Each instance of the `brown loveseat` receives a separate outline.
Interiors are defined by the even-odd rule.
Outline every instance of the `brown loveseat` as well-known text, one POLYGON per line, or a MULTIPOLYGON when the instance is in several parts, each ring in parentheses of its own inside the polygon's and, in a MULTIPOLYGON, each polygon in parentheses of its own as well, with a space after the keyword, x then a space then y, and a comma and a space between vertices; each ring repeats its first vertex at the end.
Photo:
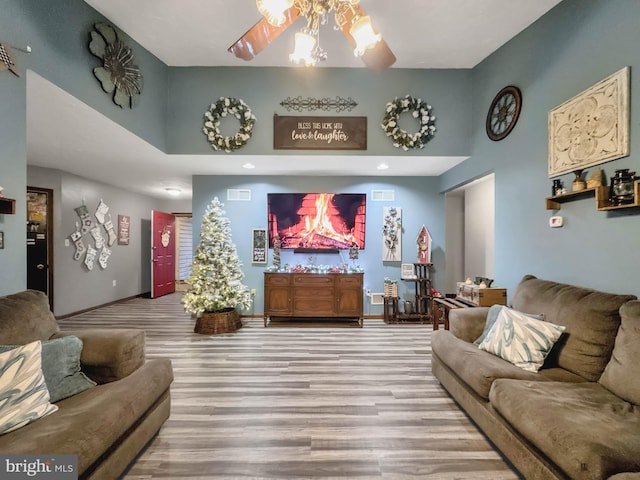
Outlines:
POLYGON ((78 454, 78 478, 117 479, 141 450, 158 431, 170 414, 170 385, 173 379, 170 359, 145 359, 144 344, 144 331, 131 329, 88 329, 75 332, 62 332, 49 308, 46 296, 40 292, 28 290, 0 298, 0 345, 22 345, 39 340, 43 341, 71 335, 79 337, 83 343, 80 358, 83 372, 98 385, 57 402, 57 411, 16 430, 0 435, 0 451, 4 454, 78 454))
POLYGON ((529 372, 515 366, 499 357, 480 349, 473 343, 483 331, 488 308, 459 309, 450 311, 450 331, 434 330, 432 340, 432 370, 442 385, 526 479, 591 479, 640 480, 640 302, 631 295, 617 295, 525 276, 513 294, 511 307, 530 314, 543 314, 546 321, 567 327, 538 372, 529 372))

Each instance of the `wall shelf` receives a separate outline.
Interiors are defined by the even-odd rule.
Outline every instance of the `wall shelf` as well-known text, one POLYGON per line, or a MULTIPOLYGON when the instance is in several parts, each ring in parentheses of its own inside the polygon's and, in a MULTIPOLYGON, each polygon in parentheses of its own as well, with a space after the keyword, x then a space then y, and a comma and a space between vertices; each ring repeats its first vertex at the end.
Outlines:
POLYGON ((594 196, 598 188, 603 188, 601 187, 595 187, 582 190, 549 197, 546 198, 546 210, 560 210, 562 203, 573 201, 594 196))
POLYGON ((2 197, 1 199, 0 197, 0 214, 15 214, 15 199, 7 198, 2 197))
POLYGON ((632 203, 620 205, 611 205, 609 201, 609 193, 610 187, 606 186, 598 187, 596 198, 596 206, 598 211, 606 211, 623 209, 627 208, 640 207, 640 179, 634 181, 634 202, 632 203))

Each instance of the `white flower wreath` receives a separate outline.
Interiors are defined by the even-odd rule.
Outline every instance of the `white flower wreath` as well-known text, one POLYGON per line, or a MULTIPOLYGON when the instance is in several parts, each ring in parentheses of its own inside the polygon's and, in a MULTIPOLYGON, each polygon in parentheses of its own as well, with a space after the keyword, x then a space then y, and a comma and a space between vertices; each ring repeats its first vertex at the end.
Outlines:
POLYGON ((228 153, 238 149, 245 145, 252 135, 252 130, 256 120, 249 107, 243 100, 234 98, 221 97, 216 103, 211 105, 209 109, 204 115, 205 119, 203 131, 211 145, 216 150, 223 150, 228 153), (240 123, 240 130, 234 136, 223 136, 220 131, 220 121, 221 117, 226 117, 228 114, 236 117, 240 123))
POLYGON ((385 116, 381 125, 387 136, 392 137, 393 145, 406 151, 410 148, 423 148, 426 143, 434 136, 435 130, 435 116, 431 115, 431 111, 432 107, 419 98, 416 99, 407 94, 406 96, 400 99, 396 97, 392 102, 387 103, 385 116), (401 113, 412 111, 412 117, 420 119, 420 129, 416 132, 412 134, 408 133, 398 126, 398 119, 401 113))

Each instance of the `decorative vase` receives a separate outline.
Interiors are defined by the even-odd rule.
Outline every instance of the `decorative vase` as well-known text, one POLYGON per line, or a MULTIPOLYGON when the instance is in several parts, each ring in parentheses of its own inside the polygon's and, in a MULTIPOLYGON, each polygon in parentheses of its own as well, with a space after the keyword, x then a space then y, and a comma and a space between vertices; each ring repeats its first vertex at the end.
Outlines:
POLYGON ((635 172, 629 172, 629 169, 621 169, 615 170, 615 174, 611 179, 610 193, 609 198, 611 204, 615 206, 629 204, 634 202, 634 190, 635 172))
POLYGON ((586 182, 582 179, 582 175, 583 171, 582 169, 578 170, 573 171, 575 178, 572 183, 572 191, 577 192, 577 191, 581 191, 586 189, 586 182))
POLYGON ((194 331, 195 333, 213 335, 217 334, 232 333, 242 327, 242 323, 238 314, 235 308, 227 308, 220 311, 214 312, 205 312, 197 319, 194 331))

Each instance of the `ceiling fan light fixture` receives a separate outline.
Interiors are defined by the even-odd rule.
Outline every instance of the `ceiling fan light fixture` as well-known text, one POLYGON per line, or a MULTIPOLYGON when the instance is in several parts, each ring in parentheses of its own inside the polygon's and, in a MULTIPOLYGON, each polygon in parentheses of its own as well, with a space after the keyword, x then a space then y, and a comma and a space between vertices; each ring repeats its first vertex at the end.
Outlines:
POLYGON ((316 38, 312 35, 303 31, 298 31, 295 35, 294 51, 289 56, 290 61, 296 63, 304 62, 306 66, 312 66, 316 63, 313 54, 313 50, 316 44, 316 38))
POLYGON ((277 27, 283 24, 286 20, 285 12, 293 6, 294 0, 256 0, 256 5, 258 10, 270 24, 277 27))
POLYGON ((382 38, 380 34, 375 33, 372 26, 370 17, 367 15, 355 18, 351 26, 349 32, 356 44, 354 51, 354 56, 362 56, 366 50, 375 46, 382 38))

